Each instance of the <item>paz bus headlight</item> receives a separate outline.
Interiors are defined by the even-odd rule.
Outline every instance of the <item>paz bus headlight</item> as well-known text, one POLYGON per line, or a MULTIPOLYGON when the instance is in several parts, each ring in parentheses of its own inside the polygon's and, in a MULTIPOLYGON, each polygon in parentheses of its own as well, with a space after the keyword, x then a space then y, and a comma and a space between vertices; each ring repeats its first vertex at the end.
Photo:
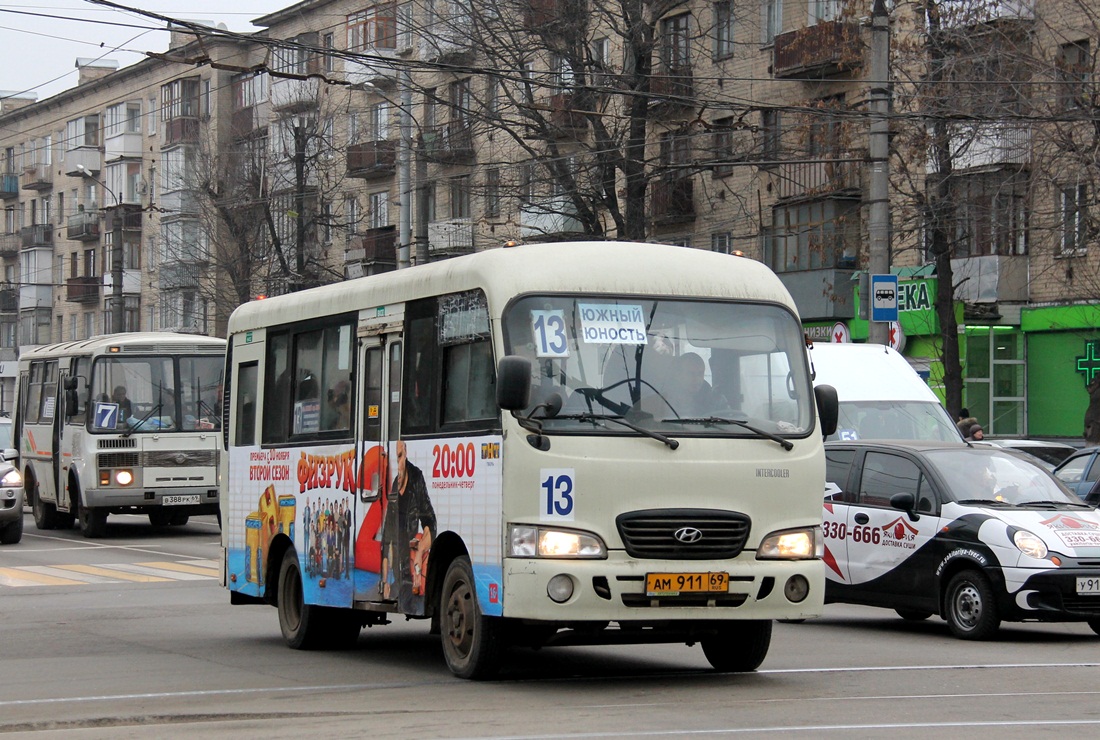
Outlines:
POLYGON ((124 487, 131 486, 134 482, 135 478, 132 470, 128 469, 118 469, 114 470, 100 470, 100 486, 105 487, 113 485, 124 487))
POLYGON ((511 525, 509 529, 508 550, 508 557, 535 558, 591 558, 598 559, 606 557, 606 549, 600 538, 594 535, 582 532, 523 525, 511 525))
POLYGON ((796 560, 819 558, 823 555, 823 541, 820 535, 818 526, 774 532, 766 536, 761 542, 756 555, 757 559, 796 560))

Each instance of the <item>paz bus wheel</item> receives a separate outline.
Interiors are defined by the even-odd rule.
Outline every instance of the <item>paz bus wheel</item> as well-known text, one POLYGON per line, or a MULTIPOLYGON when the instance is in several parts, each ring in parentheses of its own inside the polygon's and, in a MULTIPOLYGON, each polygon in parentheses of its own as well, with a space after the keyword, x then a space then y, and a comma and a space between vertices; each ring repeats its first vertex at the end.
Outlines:
POLYGON ((352 646, 357 640, 362 626, 360 617, 350 609, 342 609, 306 604, 299 562, 295 550, 289 549, 284 555, 279 571, 277 589, 277 606, 281 631, 288 645, 294 649, 310 650, 317 649, 342 649, 352 646))
POLYGON ((945 597, 944 616, 953 635, 958 638, 972 640, 985 640, 993 636, 999 628, 1000 620, 992 588, 987 578, 976 570, 966 570, 955 575, 949 582, 945 597))
POLYGON ((148 516, 151 525, 155 527, 165 527, 170 524, 171 514, 163 509, 154 509, 149 511, 148 516))
POLYGON ((84 537, 91 539, 100 538, 106 535, 106 523, 108 514, 105 509, 85 506, 80 500, 80 490, 73 488, 71 492, 74 506, 77 512, 76 516, 79 527, 84 537))
POLYGON ((751 672, 756 670, 764 660, 769 650, 772 632, 772 622, 768 620, 747 620, 724 623, 717 636, 704 639, 700 642, 705 656, 714 668, 720 672, 751 672))
POLYGON ((500 622, 495 618, 482 615, 478 602, 472 568, 468 557, 462 556, 453 561, 446 572, 440 597, 439 615, 442 649, 449 669, 458 677, 477 680, 491 677, 499 670, 501 654, 500 622))
POLYGON ((25 487, 25 493, 31 500, 32 511, 36 527, 40 530, 53 530, 57 525, 57 510, 54 505, 41 500, 38 490, 37 482, 25 487))

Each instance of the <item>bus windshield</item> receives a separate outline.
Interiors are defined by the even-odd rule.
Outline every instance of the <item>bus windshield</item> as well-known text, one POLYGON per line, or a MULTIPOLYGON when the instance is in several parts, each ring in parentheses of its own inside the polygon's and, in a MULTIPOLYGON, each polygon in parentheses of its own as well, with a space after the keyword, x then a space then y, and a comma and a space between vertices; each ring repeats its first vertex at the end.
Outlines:
POLYGON ((537 418, 547 415, 536 406, 556 394, 564 401, 559 413, 542 420, 545 433, 630 434, 629 427, 607 421, 618 418, 647 430, 680 435, 750 436, 762 433, 802 437, 812 429, 814 405, 801 330, 794 316, 780 306, 722 301, 660 299, 605 296, 526 296, 512 303, 504 313, 506 353, 528 357, 533 363, 531 407, 526 410, 537 418))
POLYGON ((150 432, 215 430, 220 428, 220 395, 222 387, 223 359, 217 355, 171 357, 163 356, 101 358, 94 363, 89 386, 92 412, 89 416, 89 429, 94 432, 109 432, 146 433, 150 432))

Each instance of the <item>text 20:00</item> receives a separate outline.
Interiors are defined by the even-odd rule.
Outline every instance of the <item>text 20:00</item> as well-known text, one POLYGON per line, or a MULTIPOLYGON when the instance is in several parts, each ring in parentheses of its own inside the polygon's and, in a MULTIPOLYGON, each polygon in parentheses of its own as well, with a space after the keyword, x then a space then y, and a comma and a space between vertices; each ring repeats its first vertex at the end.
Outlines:
POLYGON ((473 476, 475 470, 476 460, 474 443, 457 444, 453 449, 447 444, 433 446, 434 461, 433 466, 433 478, 444 478, 473 476))

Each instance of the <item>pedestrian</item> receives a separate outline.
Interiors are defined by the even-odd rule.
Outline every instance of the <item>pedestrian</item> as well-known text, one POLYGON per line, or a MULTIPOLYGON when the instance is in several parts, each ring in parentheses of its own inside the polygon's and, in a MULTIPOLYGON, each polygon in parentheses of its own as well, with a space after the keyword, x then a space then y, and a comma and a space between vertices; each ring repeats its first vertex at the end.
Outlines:
POLYGON ((982 441, 984 438, 984 431, 981 425, 975 421, 970 424, 965 435, 965 439, 968 441, 982 441))

